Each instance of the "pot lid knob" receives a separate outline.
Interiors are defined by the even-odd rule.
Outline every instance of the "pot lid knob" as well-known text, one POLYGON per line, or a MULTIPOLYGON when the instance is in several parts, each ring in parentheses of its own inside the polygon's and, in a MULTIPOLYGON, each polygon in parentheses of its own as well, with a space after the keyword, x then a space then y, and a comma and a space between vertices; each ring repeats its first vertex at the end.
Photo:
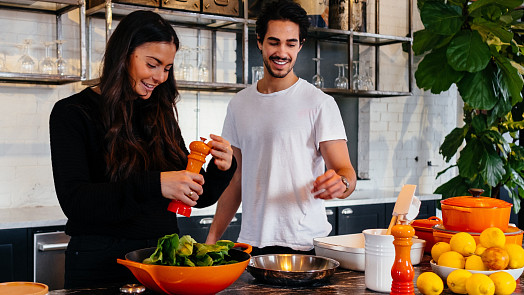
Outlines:
POLYGON ((473 188, 472 188, 468 190, 472 195, 474 197, 480 197, 480 196, 484 191, 483 189, 473 188))
POLYGON ((120 292, 122 293, 131 294, 139 294, 145 291, 146 289, 143 285, 137 284, 126 284, 120 288, 120 292))

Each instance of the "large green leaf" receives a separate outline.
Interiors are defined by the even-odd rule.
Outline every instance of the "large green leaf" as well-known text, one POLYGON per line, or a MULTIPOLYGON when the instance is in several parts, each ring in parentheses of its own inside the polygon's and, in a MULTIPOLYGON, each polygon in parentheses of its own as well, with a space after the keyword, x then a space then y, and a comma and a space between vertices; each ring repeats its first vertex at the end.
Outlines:
POLYGON ((465 20, 460 7, 458 6, 446 4, 438 2, 425 2, 423 8, 420 13, 421 19, 426 29, 440 35, 452 35, 458 32, 465 20))
POLYGON ((471 124, 473 128, 475 133, 480 133, 484 131, 488 128, 487 123, 486 116, 481 114, 474 117, 473 118, 471 124))
POLYGON ((472 178, 479 172, 479 168, 480 160, 486 152, 482 144, 476 139, 473 139, 469 141, 461 152, 459 158, 457 162, 457 167, 458 165, 460 175, 467 178, 472 178))
POLYGON ((498 101, 498 99, 494 92, 494 88, 493 84, 495 79, 493 71, 491 71, 489 65, 485 70, 474 73, 466 73, 462 79, 457 84, 459 92, 465 102, 475 109, 486 110, 492 109, 498 101))
POLYGON ((434 50, 431 53, 427 54, 419 64, 415 74, 417 86, 422 89, 431 90, 432 93, 437 94, 447 90, 451 87, 451 85, 460 81, 464 73, 453 70, 446 61, 445 48, 434 50))
POLYGON ((424 29, 419 31, 414 32, 413 43, 412 49, 415 55, 420 55, 427 51, 430 51, 437 46, 442 38, 441 36, 434 33, 430 31, 424 29))
POLYGON ((479 0, 474 2, 468 7, 469 14, 470 13, 471 13, 478 9, 483 7, 489 5, 495 4, 509 9, 512 10, 522 4, 522 0, 479 0))
POLYGON ((496 186, 503 178, 505 174, 504 163, 500 156, 494 151, 488 151, 490 152, 485 152, 481 154, 481 159, 479 169, 482 176, 489 186, 493 187, 496 186))
POLYGON ((510 102, 509 101, 509 100, 502 96, 499 96, 499 98, 496 104, 491 111, 488 117, 487 124, 489 125, 493 125, 499 118, 504 116, 509 112, 510 112, 512 107, 510 102))
POLYGON ((465 134, 467 129, 463 128, 458 128, 458 127, 454 129, 445 137, 444 141, 440 147, 439 153, 442 154, 446 162, 449 162, 456 153, 458 149, 462 144, 464 140, 465 134))
POLYGON ((514 105, 523 100, 521 91, 522 91, 524 83, 522 76, 515 67, 513 67, 509 59, 505 57, 498 54, 495 54, 494 56, 496 63, 502 72, 502 75, 500 81, 500 85, 506 89, 508 89, 511 96, 511 104, 514 105))
POLYGON ((491 55, 488 45, 484 42, 478 32, 474 31, 461 31, 452 39, 447 49, 446 54, 448 62, 454 70, 458 71, 477 72, 483 70, 489 62, 491 55))
POLYGON ((479 31, 482 35, 486 36, 487 35, 492 34, 499 38, 503 42, 510 43, 513 38, 513 33, 509 31, 505 28, 498 24, 481 18, 475 18, 471 25, 471 29, 479 31))
POLYGON ((505 157, 503 158, 507 159, 509 152, 510 154, 511 149, 508 142, 507 141, 500 132, 499 132, 495 130, 490 130, 482 134, 486 144, 495 145, 497 146, 500 151, 501 155, 499 156, 505 157))

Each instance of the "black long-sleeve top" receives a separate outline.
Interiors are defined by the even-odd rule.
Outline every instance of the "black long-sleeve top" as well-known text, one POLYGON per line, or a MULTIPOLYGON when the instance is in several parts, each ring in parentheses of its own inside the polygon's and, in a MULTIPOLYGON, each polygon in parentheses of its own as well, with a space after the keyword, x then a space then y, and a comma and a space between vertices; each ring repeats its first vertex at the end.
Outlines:
MULTIPOLYGON (((98 117, 97 109, 102 97, 89 88, 59 101, 54 106, 50 116, 50 136, 52 164, 55 187, 60 205, 67 218, 66 231, 67 235, 109 235, 118 237, 138 239, 153 239, 165 235, 179 232, 177 222, 176 214, 166 210, 170 201, 161 195, 160 171, 147 171, 120 181, 113 182, 107 177, 103 150, 105 133, 100 122, 93 120, 98 117)), ((232 167, 227 171, 220 171, 211 160, 206 171, 202 170, 205 181, 203 187, 204 193, 200 197, 195 207, 200 208, 206 207, 215 203, 229 183, 236 168, 236 163, 233 158, 232 167)), ((170 171, 185 170, 185 167, 171 167, 170 171)), ((182 139, 180 145, 187 155, 189 154, 182 139)))

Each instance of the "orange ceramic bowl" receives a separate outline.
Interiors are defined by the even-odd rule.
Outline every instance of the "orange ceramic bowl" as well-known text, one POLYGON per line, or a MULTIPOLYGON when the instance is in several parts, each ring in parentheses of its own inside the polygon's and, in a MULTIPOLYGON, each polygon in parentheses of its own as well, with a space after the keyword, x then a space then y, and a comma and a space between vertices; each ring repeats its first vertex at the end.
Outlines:
MULTIPOLYGON (((442 224, 438 224, 433 227, 433 235, 435 243, 443 241, 448 243, 453 235, 460 231, 455 231, 446 229, 442 224)), ((515 244, 522 245, 524 231, 514 226, 508 226, 505 232, 506 242, 508 244, 515 244)), ((480 233, 474 232, 469 232, 475 240, 478 245, 479 243, 479 239, 480 233)))
POLYGON ((155 251, 155 247, 137 250, 127 253, 124 259, 117 259, 117 262, 127 267, 137 279, 141 283, 147 288, 159 293, 166 294, 214 294, 228 287, 239 278, 246 268, 250 260, 252 247, 250 245, 241 243, 235 243, 235 247, 247 248, 243 251, 233 249, 229 250, 229 255, 235 260, 239 261, 238 263, 216 266, 189 267, 185 266, 170 266, 145 264, 141 263, 145 258, 149 257, 155 251))
POLYGON ((469 232, 481 232, 485 229, 491 227, 497 227, 505 232, 508 227, 511 211, 513 205, 502 200, 488 197, 461 196, 447 199, 441 201, 442 217, 444 227, 449 230, 469 232))

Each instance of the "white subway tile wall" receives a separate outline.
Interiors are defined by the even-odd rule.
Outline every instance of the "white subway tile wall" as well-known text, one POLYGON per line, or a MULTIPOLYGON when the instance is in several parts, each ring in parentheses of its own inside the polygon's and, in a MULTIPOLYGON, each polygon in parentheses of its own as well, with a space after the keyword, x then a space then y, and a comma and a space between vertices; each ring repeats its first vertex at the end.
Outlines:
MULTIPOLYGON (((436 174, 446 166, 437 150, 446 134, 456 126, 459 120, 456 88, 444 93, 435 95, 415 89, 413 97, 360 98, 358 165, 359 176, 370 180, 358 181, 357 190, 370 189, 399 190, 403 184, 418 184, 418 193, 430 193, 451 175, 435 180, 436 174)), ((79 83, 58 86, 0 83, 0 204, 0 208, 58 205, 53 183, 50 157, 48 125, 49 113, 54 103, 60 99, 82 90, 85 86, 79 83)), ((44 15, 0 10, 0 26, 9 29, 0 31, 0 58, 5 56, 10 68, 14 70, 21 51, 15 46, 25 39, 33 39, 31 54, 37 61, 44 57, 43 41, 55 40, 54 18, 44 15)), ((220 134, 228 102, 233 94, 183 91, 178 108, 181 128, 187 144, 201 136, 208 138, 210 133, 220 134)), ((237 44, 234 33, 217 33, 217 52, 207 54, 204 59, 209 64, 211 54, 215 54, 217 61, 217 82, 236 82, 236 56, 237 44)), ((398 79, 407 80, 406 60, 408 54, 399 53, 400 47, 381 51, 380 58, 389 64, 380 70, 387 74, 381 77, 381 88, 398 87, 398 79)), ((74 71, 78 69, 78 14, 73 11, 64 20, 65 56, 74 71)), ((407 9, 395 1, 395 5, 380 10, 389 14, 381 19, 380 28, 388 31, 380 33, 395 35, 405 35, 406 20, 399 18, 407 9)), ((91 70, 96 73, 105 43, 105 29, 102 21, 96 20, 91 23, 93 30, 92 44, 94 49, 91 70)), ((196 30, 176 28, 183 45, 195 48, 197 44, 196 30)), ((203 33, 200 45, 210 49, 210 35, 203 33)), ((415 7, 415 29, 422 27, 415 7)), ((368 8, 368 24, 375 12, 368 8)), ((177 55, 174 66, 179 66, 181 56, 177 55)), ((196 53, 191 59, 196 65, 196 53)), ((396 89, 403 92, 409 89, 396 89)))

